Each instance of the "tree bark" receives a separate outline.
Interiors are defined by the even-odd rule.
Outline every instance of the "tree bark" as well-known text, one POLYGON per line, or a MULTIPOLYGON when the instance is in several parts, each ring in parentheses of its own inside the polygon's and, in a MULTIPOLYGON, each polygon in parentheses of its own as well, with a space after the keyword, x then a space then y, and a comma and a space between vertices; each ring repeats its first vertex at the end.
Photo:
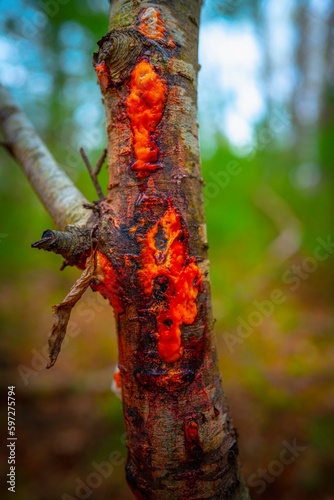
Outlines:
MULTIPOLYGON (((107 123, 109 182, 107 198, 93 205, 91 218, 80 231, 81 255, 78 251, 78 236, 72 227, 62 235, 47 231, 35 246, 68 255, 72 245, 75 251, 69 263, 84 267, 94 261, 94 271, 90 286, 109 300, 115 312, 118 333, 120 378, 128 451, 126 474, 128 483, 137 499, 249 499, 248 492, 242 480, 238 458, 237 436, 224 398, 217 358, 210 293, 209 271, 198 137, 197 108, 197 49, 201 2, 197 0, 172 2, 155 1, 116 0, 111 2, 109 30, 99 43, 99 50, 94 57, 94 65, 99 79, 105 107, 107 123)), ((70 209, 58 226, 64 227, 71 220, 70 209)), ((0 110, 0 119, 6 138, 7 134, 0 110)), ((21 164, 26 160, 15 152, 21 164)), ((42 189, 41 199, 45 205, 45 195, 42 189)))
POLYGON ((119 347, 119 361, 128 452, 126 471, 127 481, 137 498, 154 499, 207 499, 248 498, 241 479, 238 462, 237 437, 224 399, 218 366, 211 306, 205 219, 203 210, 202 181, 199 151, 197 113, 198 32, 201 4, 198 0, 173 2, 134 2, 127 0, 111 1, 109 32, 99 43, 100 49, 94 57, 104 99, 107 123, 109 183, 107 201, 103 206, 104 234, 109 234, 100 250, 107 260, 101 259, 101 266, 106 270, 104 282, 98 287, 111 301, 116 313, 119 347))

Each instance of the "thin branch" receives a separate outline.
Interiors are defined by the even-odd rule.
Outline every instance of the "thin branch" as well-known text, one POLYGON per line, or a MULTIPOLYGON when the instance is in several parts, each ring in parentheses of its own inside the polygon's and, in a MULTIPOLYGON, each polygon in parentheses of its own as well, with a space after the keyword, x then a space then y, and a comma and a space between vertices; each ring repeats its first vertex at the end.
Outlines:
POLYGON ((105 148, 101 156, 97 162, 95 167, 94 172, 95 176, 97 176, 98 175, 105 160, 107 155, 107 149, 105 148))
POLYGON ((50 251, 63 256, 67 265, 75 265, 81 268, 86 268, 86 260, 91 250, 91 244, 96 242, 95 234, 91 234, 92 229, 96 230, 96 224, 92 225, 96 216, 91 218, 89 226, 85 225, 69 225, 66 229, 66 231, 47 230, 43 232, 41 239, 31 245, 32 248, 42 249, 46 251, 50 251))
POLYGON ((95 172, 96 169, 93 171, 92 167, 88 158, 83 148, 81 146, 80 151, 80 153, 87 168, 95 188, 99 198, 99 200, 104 200, 104 196, 102 190, 100 186, 97 178, 97 174, 95 172))
POLYGON ((91 214, 83 208, 83 204, 88 203, 86 199, 58 165, 42 141, 25 115, 18 107, 7 89, 0 85, 0 127, 4 137, 4 141, 20 165, 44 206, 52 218, 57 228, 63 230, 67 224, 86 224, 91 214))

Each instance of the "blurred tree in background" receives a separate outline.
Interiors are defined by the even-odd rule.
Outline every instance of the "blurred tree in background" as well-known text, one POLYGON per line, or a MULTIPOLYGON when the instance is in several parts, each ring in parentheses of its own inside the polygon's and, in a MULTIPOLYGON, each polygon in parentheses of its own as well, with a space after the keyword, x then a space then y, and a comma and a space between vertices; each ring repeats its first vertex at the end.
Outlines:
MULTIPOLYGON (((201 24, 199 99, 205 199, 217 338, 225 388, 240 436, 241 458, 253 499, 333 499, 334 379, 333 318, 331 309, 333 289, 334 63, 334 7, 329 0, 258 1, 250 0, 206 1, 201 24), (282 450, 295 441, 303 448, 291 463, 282 462, 282 450)), ((0 246, 2 264, 1 313, 2 328, 1 373, 5 395, 7 385, 17 385, 18 472, 17 497, 22 500, 66 499, 66 495, 76 497, 76 488, 85 484, 91 491, 86 498, 109 499, 108 490, 119 500, 131 498, 125 483, 121 458, 108 477, 95 484, 89 475, 116 450, 125 458, 121 405, 109 388, 117 358, 113 314, 100 296, 87 293, 72 315, 69 339, 55 368, 46 372, 47 336, 51 322, 51 305, 60 301, 79 273, 74 268, 58 273, 62 259, 29 248, 40 236, 41 228, 53 226, 17 165, 1 150, 1 207, 0 246)), ((0 82, 9 86, 60 164, 90 200, 95 196, 79 155, 79 146, 83 146, 94 163, 105 144, 104 111, 90 58, 107 26, 108 2, 100 0, 0 0, 0 82)))

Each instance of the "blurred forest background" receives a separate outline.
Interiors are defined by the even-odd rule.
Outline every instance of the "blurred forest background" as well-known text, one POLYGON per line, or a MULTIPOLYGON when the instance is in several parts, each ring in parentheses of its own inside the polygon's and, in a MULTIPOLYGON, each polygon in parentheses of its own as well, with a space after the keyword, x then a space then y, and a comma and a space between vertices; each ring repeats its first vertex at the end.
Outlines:
MULTIPOLYGON (((334 8, 331 0, 206 0, 202 14, 200 41, 199 111, 206 212, 210 247, 212 289, 221 371, 233 418, 240 435, 240 451, 244 474, 253 499, 334 500, 334 369, 332 298, 333 289, 334 87, 334 8), (290 464, 283 464, 280 458, 288 443, 301 446, 290 464)), ((59 272, 62 258, 29 248, 31 243, 39 239, 44 229, 54 227, 17 165, 4 150, 0 151, 1 220, 0 229, 1 275, 1 380, 4 411, 7 385, 17 385, 17 500, 49 500, 78 498, 76 488, 89 488, 80 498, 128 500, 132 498, 124 479, 125 452, 121 403, 109 389, 117 359, 117 345, 112 310, 98 294, 87 292, 72 314, 68 340, 54 369, 45 371, 52 305, 61 301, 80 272, 73 268, 59 272), (96 475, 96 464, 109 460, 111 452, 119 452, 113 471, 105 478, 96 475)), ((105 144, 104 111, 91 59, 96 43, 107 30, 108 0, 0 0, 0 78, 11 90, 60 164, 90 200, 96 198, 78 151, 83 145, 92 161, 97 160, 105 144)), ((2 449, 1 478, 7 474, 6 451, 2 449)), ((2 413, 2 429, 6 429, 6 412, 2 413)))

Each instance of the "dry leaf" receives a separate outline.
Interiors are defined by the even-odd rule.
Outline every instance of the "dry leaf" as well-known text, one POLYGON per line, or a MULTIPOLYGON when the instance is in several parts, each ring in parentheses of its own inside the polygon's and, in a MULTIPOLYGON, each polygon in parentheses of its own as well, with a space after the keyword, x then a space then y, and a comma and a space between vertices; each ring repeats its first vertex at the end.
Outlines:
POLYGON ((49 354, 50 360, 46 368, 51 368, 55 363, 61 348, 61 345, 65 337, 68 323, 72 309, 89 286, 94 273, 94 255, 92 254, 88 260, 86 269, 84 270, 82 274, 72 287, 62 302, 52 307, 53 313, 53 325, 48 342, 49 344, 49 354))

